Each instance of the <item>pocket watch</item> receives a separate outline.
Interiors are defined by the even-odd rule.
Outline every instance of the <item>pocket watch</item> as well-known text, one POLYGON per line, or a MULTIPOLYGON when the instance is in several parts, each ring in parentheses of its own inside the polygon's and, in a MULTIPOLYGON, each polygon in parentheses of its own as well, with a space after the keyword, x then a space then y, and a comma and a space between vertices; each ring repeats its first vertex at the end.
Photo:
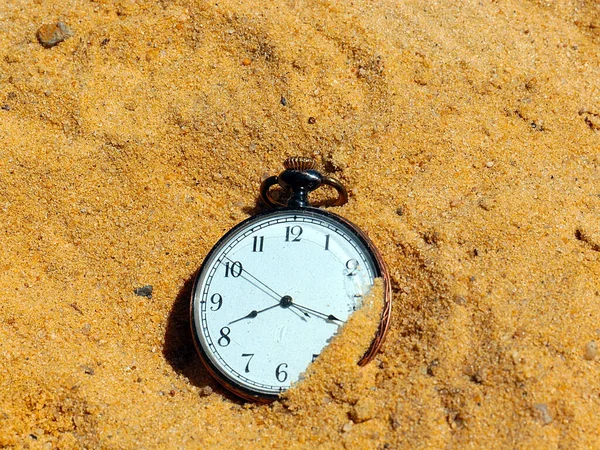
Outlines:
POLYGON ((227 389, 246 400, 261 402, 271 402, 301 378, 306 369, 360 305, 377 278, 382 276, 384 284, 384 306, 377 334, 358 365, 365 365, 377 354, 389 326, 391 303, 391 289, 387 270, 380 254, 367 236, 354 224, 333 213, 309 204, 308 193, 324 185, 334 188, 338 195, 331 206, 340 206, 348 200, 347 191, 339 181, 321 174, 312 158, 294 157, 286 160, 281 174, 267 178, 261 185, 260 194, 264 203, 273 209, 248 218, 228 231, 209 252, 196 276, 191 296, 191 325, 194 342, 201 359, 209 372, 227 389))

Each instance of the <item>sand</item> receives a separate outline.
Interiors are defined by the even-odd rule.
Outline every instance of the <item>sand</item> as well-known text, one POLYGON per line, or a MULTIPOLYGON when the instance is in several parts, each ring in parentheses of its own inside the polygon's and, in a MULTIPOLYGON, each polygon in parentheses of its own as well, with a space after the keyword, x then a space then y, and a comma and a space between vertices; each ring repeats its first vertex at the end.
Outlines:
POLYGON ((290 1, 67 1, 15 0, 0 3, 0 231, 3 235, 0 280, 0 447, 41 449, 264 448, 600 448, 600 359, 595 345, 600 338, 600 8, 594 1, 372 2, 290 1), (262 178, 280 172, 283 159, 291 155, 315 156, 325 173, 340 179, 351 191, 348 205, 331 209, 367 231, 389 265, 395 299, 390 331, 381 353, 364 369, 348 365, 352 347, 340 344, 339 357, 314 367, 314 374, 287 397, 271 405, 246 405, 220 388, 203 369, 191 342, 187 312, 191 280, 208 251, 226 230, 258 210, 257 195, 262 178), (60 20, 70 31, 47 49, 37 36, 54 33, 60 20), (135 295, 143 286, 152 286, 151 297, 135 295))

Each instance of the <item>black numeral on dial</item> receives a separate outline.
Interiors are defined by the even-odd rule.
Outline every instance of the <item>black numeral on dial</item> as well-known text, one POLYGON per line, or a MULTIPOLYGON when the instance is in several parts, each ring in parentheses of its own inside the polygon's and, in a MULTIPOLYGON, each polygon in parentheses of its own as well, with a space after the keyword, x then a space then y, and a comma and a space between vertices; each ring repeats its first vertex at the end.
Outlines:
POLYGON ((329 250, 330 235, 328 233, 325 237, 325 243, 324 250, 329 250))
POLYGON ((354 259, 351 259, 346 262, 346 270, 347 268, 346 275, 349 276, 353 276, 357 273, 359 265, 358 261, 354 259))
POLYGON ((254 355, 255 354, 243 354, 240 356, 244 357, 248 357, 249 358, 245 367, 245 373, 249 373, 250 372, 249 365, 254 355))
POLYGON ((264 238, 264 236, 254 236, 253 239, 253 252, 263 252, 264 238))
POLYGON ((301 241, 300 235, 301 236, 303 232, 303 231, 302 227, 298 225, 296 226, 287 226, 286 229, 286 235, 285 242, 297 242, 301 241))
POLYGON ((216 293, 211 296, 210 301, 214 306, 209 307, 213 311, 218 311, 221 307, 223 303, 223 299, 221 295, 217 293, 216 293))
POLYGON ((221 347, 226 347, 230 344, 231 340, 229 336, 230 332, 231 331, 229 327, 222 327, 220 331, 220 335, 221 335, 217 342, 221 347))
POLYGON ((288 373, 284 370, 288 367, 288 363, 282 363, 277 366, 275 373, 276 377, 279 382, 284 382, 286 381, 288 377, 288 373))
POLYGON ((225 261, 225 277, 229 277, 230 276, 234 278, 238 277, 242 274, 243 268, 242 264, 238 261, 232 262, 227 261, 226 263, 225 261))

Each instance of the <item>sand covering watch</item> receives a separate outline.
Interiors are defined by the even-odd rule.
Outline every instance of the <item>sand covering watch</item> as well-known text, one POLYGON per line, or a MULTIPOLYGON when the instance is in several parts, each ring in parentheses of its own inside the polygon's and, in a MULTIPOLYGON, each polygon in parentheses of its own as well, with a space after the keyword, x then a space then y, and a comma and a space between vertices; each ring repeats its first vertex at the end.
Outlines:
POLYGON ((286 160, 281 174, 267 178, 261 185, 261 198, 272 209, 243 221, 226 233, 209 252, 197 274, 191 296, 191 318, 192 334, 199 354, 208 371, 226 388, 247 400, 265 402, 274 400, 298 380, 353 312, 360 308, 376 277, 382 277, 384 284, 384 306, 376 336, 358 364, 364 365, 374 357, 382 343, 389 325, 391 305, 391 289, 386 267, 379 253, 367 236, 356 226, 337 215, 309 204, 308 193, 324 185, 332 186, 339 194, 333 205, 341 205, 347 201, 347 192, 340 182, 317 171, 315 161, 310 158, 297 157, 286 160))

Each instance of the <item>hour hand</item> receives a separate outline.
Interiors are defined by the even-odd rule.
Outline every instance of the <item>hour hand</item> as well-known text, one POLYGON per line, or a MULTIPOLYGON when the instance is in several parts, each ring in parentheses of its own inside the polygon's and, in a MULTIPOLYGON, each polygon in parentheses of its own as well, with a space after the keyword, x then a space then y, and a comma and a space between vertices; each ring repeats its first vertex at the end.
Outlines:
POLYGON ((257 315, 263 312, 274 308, 280 305, 277 303, 261 310, 253 310, 245 316, 235 320, 231 321, 228 325, 247 319, 251 319, 257 317, 257 315))
POLYGON ((241 318, 229 322, 229 325, 245 319, 248 319, 256 317, 258 315, 258 311, 254 310, 247 315, 241 318))

